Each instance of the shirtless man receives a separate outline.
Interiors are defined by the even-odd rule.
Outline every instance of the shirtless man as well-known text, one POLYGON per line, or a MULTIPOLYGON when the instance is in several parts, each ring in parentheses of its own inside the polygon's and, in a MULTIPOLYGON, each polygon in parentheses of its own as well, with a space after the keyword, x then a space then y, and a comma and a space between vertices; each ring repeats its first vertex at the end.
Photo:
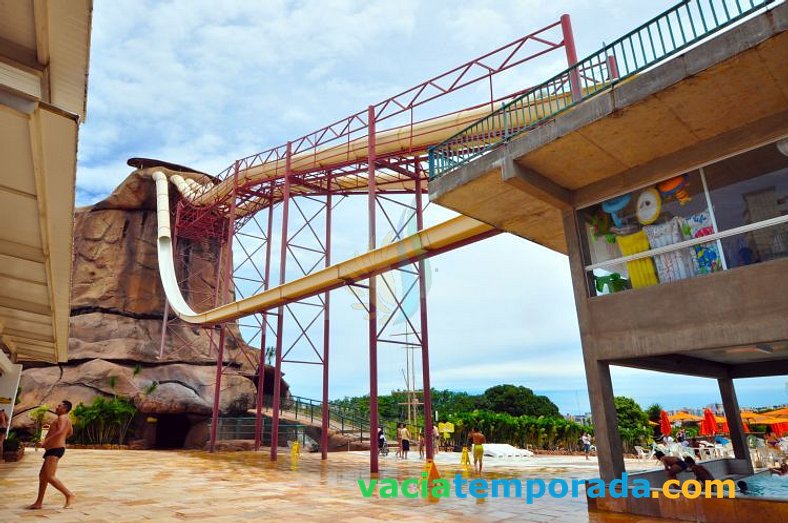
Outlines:
POLYGON ((694 474, 697 481, 704 483, 707 481, 713 481, 713 476, 707 468, 703 466, 696 463, 692 457, 684 457, 683 460, 687 464, 689 468, 694 474))
POLYGON ((654 457, 657 459, 664 465, 668 478, 669 479, 677 479, 677 474, 688 469, 688 464, 680 458, 672 456, 666 456, 662 451, 656 451, 654 457))
POLYGON ((483 444, 486 443, 486 438, 475 426, 471 432, 469 438, 471 439, 473 446, 473 452, 474 470, 481 474, 482 470, 484 453, 483 444), (478 469, 476 468, 478 463, 478 469))
POLYGON ((51 424, 50 429, 42 445, 46 450, 43 457, 44 462, 39 474, 39 486, 37 499, 28 509, 41 509, 44 497, 48 484, 50 484, 62 493, 66 499, 64 508, 71 508, 76 496, 64 486, 55 476, 59 460, 65 453, 66 438, 72 435, 73 429, 68 413, 73 406, 68 400, 63 400, 56 408, 55 412, 58 416, 55 422, 51 424))

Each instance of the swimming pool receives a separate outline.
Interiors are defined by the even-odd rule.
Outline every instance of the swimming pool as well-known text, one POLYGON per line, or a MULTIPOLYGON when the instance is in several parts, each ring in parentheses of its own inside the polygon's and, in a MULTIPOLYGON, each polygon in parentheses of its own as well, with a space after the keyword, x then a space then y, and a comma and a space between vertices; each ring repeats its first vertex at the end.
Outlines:
POLYGON ((767 471, 759 473, 755 475, 744 478, 742 481, 746 482, 748 489, 745 495, 752 496, 762 496, 767 497, 788 499, 788 476, 781 476, 773 475, 767 471))

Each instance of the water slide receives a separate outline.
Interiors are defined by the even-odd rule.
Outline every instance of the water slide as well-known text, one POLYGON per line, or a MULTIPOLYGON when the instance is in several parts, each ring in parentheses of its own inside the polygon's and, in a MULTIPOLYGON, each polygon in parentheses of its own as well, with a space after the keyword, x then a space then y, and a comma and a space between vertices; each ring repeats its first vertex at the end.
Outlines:
MULTIPOLYGON (((479 107, 386 130, 375 132, 375 154, 379 157, 391 154, 416 155, 426 153, 428 146, 439 144, 491 113, 490 105, 479 107)), ((311 172, 353 162, 364 162, 368 157, 368 140, 366 136, 338 144, 293 154, 290 160, 290 170, 294 173, 311 172)), ((462 146, 469 149, 486 145, 491 137, 505 125, 509 128, 527 125, 542 118, 553 111, 552 107, 565 102, 567 95, 559 94, 540 99, 529 105, 528 110, 520 110, 507 113, 506 120, 494 120, 477 141, 468 138, 462 146)), ((232 175, 217 183, 206 180, 202 183, 194 179, 181 177, 172 180, 183 198, 191 205, 198 207, 214 205, 218 202, 226 202, 233 192, 235 181, 232 175)), ((286 161, 282 156, 250 167, 241 167, 237 180, 237 187, 252 185, 283 176, 286 168, 286 161)), ((256 212, 269 204, 268 200, 259 199, 241 202, 235 210, 235 216, 239 217, 256 212)), ((358 174, 332 177, 332 186, 338 190, 357 187, 359 178, 358 174)), ((295 181, 290 190, 292 195, 308 193, 311 189, 299 186, 295 181)), ((398 187, 392 187, 389 183, 388 188, 413 189, 414 181, 401 180, 398 187)), ((376 180, 379 184, 387 182, 386 178, 379 175, 376 180)), ((220 209, 229 210, 224 205, 220 209)))
POLYGON ((369 252, 252 296, 199 313, 192 310, 181 294, 175 273, 170 223, 168 179, 162 171, 154 171, 153 176, 156 183, 158 231, 157 237, 159 270, 165 293, 172 309, 180 318, 189 323, 209 325, 235 320, 248 315, 265 311, 293 301, 305 298, 358 281, 362 280, 412 262, 422 257, 443 252, 478 239, 489 237, 498 232, 494 227, 465 216, 460 216, 369 252))
MULTIPOLYGON (((220 212, 228 212, 227 206, 215 204, 231 196, 235 184, 245 186, 285 175, 285 160, 279 159, 239 171, 238 180, 231 176, 216 184, 202 176, 202 181, 162 168, 149 168, 144 170, 156 182, 158 232, 157 237, 159 270, 164 290, 172 310, 187 323, 209 325, 234 320, 328 291, 355 282, 360 281, 418 260, 495 235, 500 231, 491 226, 468 217, 460 216, 395 242, 252 296, 202 312, 193 311, 181 294, 175 273, 170 222, 169 183, 173 184, 182 197, 193 207, 213 207, 220 212)), ((375 133, 375 152, 379 155, 399 152, 410 155, 422 153, 431 145, 442 142, 489 113, 488 106, 375 133)), ((348 161, 364 161, 367 157, 367 136, 341 144, 291 156, 290 172, 301 172, 327 168, 348 161)), ((548 97, 534 102, 529 111, 517 112, 523 126, 542 117, 556 97, 548 97)), ((236 208, 236 217, 255 212, 272 202, 250 200, 236 208)), ((297 195, 307 190, 300 190, 295 183, 290 194, 297 195)), ((340 176, 332 181, 341 188, 345 180, 340 176)), ((492 122, 488 134, 497 131, 497 124, 492 122)), ((353 183, 358 184, 358 174, 353 174, 353 183)), ((465 147, 475 147, 470 141, 465 147)))

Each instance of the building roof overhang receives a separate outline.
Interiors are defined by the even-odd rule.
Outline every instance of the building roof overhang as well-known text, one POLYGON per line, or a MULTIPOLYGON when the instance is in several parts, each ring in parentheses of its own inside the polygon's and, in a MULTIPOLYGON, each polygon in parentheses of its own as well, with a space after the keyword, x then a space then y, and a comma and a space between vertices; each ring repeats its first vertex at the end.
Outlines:
POLYGON ((788 4, 783 3, 746 21, 681 54, 630 79, 621 82, 474 161, 429 183, 430 197, 436 203, 567 254, 562 211, 582 207, 683 172, 723 156, 788 134, 788 39, 788 4))
POLYGON ((62 362, 67 360, 70 292, 78 125, 85 116, 92 5, 92 0, 62 2, 41 0, 20 1, 0 3, 0 157, 3 163, 0 173, 0 328, 0 345, 18 361, 62 362))

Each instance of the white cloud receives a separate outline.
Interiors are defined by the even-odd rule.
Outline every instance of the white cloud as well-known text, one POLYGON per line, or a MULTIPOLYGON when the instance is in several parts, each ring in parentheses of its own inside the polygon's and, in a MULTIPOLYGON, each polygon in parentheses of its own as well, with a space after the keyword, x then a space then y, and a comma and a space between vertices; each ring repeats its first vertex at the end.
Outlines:
MULTIPOLYGON (((651 2, 570 0, 501 2, 464 0, 453 2, 314 0, 287 2, 282 0, 217 2, 211 0, 171 1, 106 0, 95 3, 87 123, 82 127, 79 146, 78 205, 84 205, 107 195, 131 171, 124 163, 131 156, 155 157, 215 174, 233 161, 299 137, 358 111, 552 22, 565 12, 571 12, 579 56, 586 55, 671 5, 673 0, 651 2)), ((431 260, 430 339, 434 385, 441 388, 482 390, 505 380, 561 395, 565 411, 587 406, 578 328, 566 258, 513 236, 504 235, 431 260)), ((332 294, 331 397, 368 391, 367 332, 363 311, 353 308, 354 298, 343 289, 332 294)), ((365 198, 357 198, 340 203, 335 212, 333 258, 336 262, 366 250, 365 198)), ((496 81, 496 95, 520 89, 544 80, 566 66, 562 50, 496 81)), ((626 370, 614 372, 616 393, 653 398, 688 383, 685 379, 653 374, 645 381, 626 370)), ((403 351, 382 345, 380 349, 380 391, 402 387, 403 351)), ((294 393, 315 397, 320 393, 320 373, 314 366, 285 366, 294 393)), ((463 108, 471 97, 448 97, 433 114, 463 108)), ((429 225, 453 216, 451 212, 432 205, 426 219, 429 225)), ((277 219, 273 257, 279 259, 279 226, 277 219)), ((474 89, 475 103, 488 87, 474 89)), ((272 281, 278 281, 278 261, 272 268, 272 281)), ((290 262, 288 274, 297 274, 290 262)))

